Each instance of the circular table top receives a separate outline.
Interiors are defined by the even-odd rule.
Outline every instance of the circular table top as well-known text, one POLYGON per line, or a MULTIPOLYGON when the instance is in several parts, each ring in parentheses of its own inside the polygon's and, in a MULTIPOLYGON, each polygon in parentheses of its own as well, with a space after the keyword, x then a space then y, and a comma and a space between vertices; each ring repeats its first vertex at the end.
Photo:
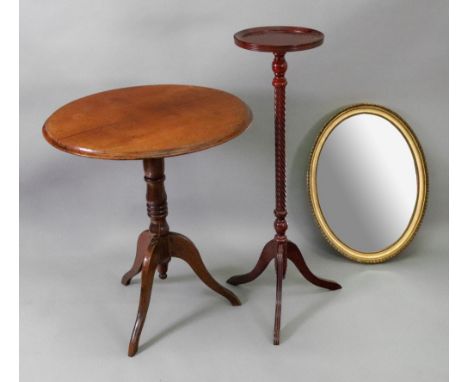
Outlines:
POLYGON ((203 150, 223 143, 241 134, 251 123, 252 115, 248 106, 237 97, 224 91, 203 87, 183 85, 148 85, 111 90, 84 97, 67 104, 56 111, 48 118, 43 127, 43 134, 46 140, 55 147, 66 152, 82 156, 104 159, 139 159, 168 157, 203 150))
POLYGON ((237 45, 245 49, 256 51, 280 53, 284 53, 292 51, 300 51, 315 48, 323 43, 324 37, 322 32, 309 28, 290 26, 265 26, 246 29, 238 32, 234 36, 234 40, 237 45))

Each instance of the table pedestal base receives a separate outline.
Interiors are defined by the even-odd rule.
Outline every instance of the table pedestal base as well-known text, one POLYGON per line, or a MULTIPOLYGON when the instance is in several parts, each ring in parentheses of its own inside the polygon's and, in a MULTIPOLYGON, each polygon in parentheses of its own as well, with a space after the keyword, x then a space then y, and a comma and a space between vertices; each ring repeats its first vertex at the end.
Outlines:
POLYGON ((342 287, 336 282, 317 277, 309 269, 297 245, 288 240, 284 243, 278 241, 273 239, 266 244, 255 267, 248 273, 232 277, 226 281, 232 285, 237 285, 247 283, 256 279, 266 268, 271 261, 275 258, 275 265, 277 281, 275 314, 274 335, 273 343, 278 346, 280 342, 281 310, 282 290, 282 282, 286 274, 287 260, 290 260, 297 268, 304 278, 313 284, 317 286, 331 290, 336 290, 342 287))
POLYGON ((234 306, 241 304, 238 298, 230 291, 219 284, 210 274, 206 268, 196 247, 186 236, 170 231, 166 221, 167 211, 167 199, 164 187, 164 164, 163 159, 149 159, 144 161, 145 177, 147 184, 147 209, 151 222, 149 230, 142 231, 138 239, 136 256, 132 267, 122 278, 122 284, 129 285, 133 277, 141 272, 141 289, 139 306, 136 320, 129 345, 128 356, 134 356, 138 349, 139 340, 143 327, 150 301, 155 272, 158 270, 160 279, 165 279, 167 275, 168 265, 172 257, 180 258, 188 263, 198 277, 210 288, 224 297, 234 306))

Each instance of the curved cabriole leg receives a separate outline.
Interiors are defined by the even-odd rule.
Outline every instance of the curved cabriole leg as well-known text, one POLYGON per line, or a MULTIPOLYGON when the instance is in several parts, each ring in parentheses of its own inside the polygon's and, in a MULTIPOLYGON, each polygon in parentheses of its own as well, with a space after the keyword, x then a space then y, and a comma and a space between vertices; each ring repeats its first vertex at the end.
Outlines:
POLYGON ((253 269, 249 273, 241 275, 234 276, 228 279, 227 282, 232 285, 237 285, 249 282, 255 280, 266 268, 272 259, 275 258, 276 250, 276 241, 272 240, 266 244, 263 249, 260 257, 257 263, 253 269))
POLYGON ((276 296, 275 315, 273 343, 275 346, 280 344, 281 315, 282 293, 282 283, 284 276, 284 266, 286 262, 285 245, 283 244, 278 244, 278 251, 275 259, 276 273, 277 284, 276 287, 276 296))
POLYGON ((172 256, 178 257, 187 262, 203 282, 209 287, 229 300, 232 305, 240 305, 239 299, 231 292, 216 282, 206 269, 201 259, 199 252, 191 241, 183 235, 169 232, 169 228, 166 219, 168 213, 167 206, 167 197, 164 186, 164 159, 145 159, 143 162, 147 187, 146 199, 147 203, 147 212, 151 222, 148 230, 143 232, 138 239, 137 254, 133 266, 122 278, 123 285, 128 285, 130 281, 138 272, 142 271, 140 301, 137 316, 128 349, 128 354, 131 358, 137 353, 139 341, 145 320, 150 301, 155 272, 159 271, 159 277, 163 279, 167 277, 168 264, 172 256))
POLYGON ((333 281, 320 278, 316 276, 311 272, 306 263, 300 251, 296 245, 292 242, 288 241, 287 258, 293 262, 299 271, 308 281, 317 286, 331 290, 335 290, 343 288, 339 284, 333 281))
POLYGON ((285 75, 287 68, 287 63, 285 59, 285 52, 274 51, 274 59, 272 65, 274 76, 272 83, 274 88, 275 124, 275 208, 274 213, 275 217, 274 226, 276 233, 274 240, 267 243, 257 264, 252 271, 244 275, 231 277, 227 282, 234 285, 245 283, 256 279, 264 270, 270 261, 275 257, 275 263, 277 282, 275 314, 274 335, 273 343, 278 346, 280 342, 282 282, 286 275, 287 263, 288 258, 292 261, 306 279, 315 285, 333 290, 342 288, 335 282, 318 278, 309 270, 299 250, 295 244, 287 240, 286 233, 288 226, 286 219, 287 214, 286 203, 286 157, 285 106, 287 81, 285 75))
POLYGON ((210 288, 227 299, 234 306, 241 305, 240 301, 235 294, 222 286, 212 277, 206 268, 196 247, 188 238, 180 234, 171 232, 169 235, 171 256, 179 258, 187 262, 202 282, 206 284, 210 288))
MULTIPOLYGON (((128 352, 128 356, 134 356, 138 349, 139 340, 143 327, 150 301, 155 272, 159 265, 168 263, 169 256, 167 235, 169 231, 169 227, 166 221, 167 213, 167 197, 164 186, 164 161, 161 157, 154 159, 145 159, 143 162, 144 171, 145 175, 144 179, 147 185, 146 195, 147 213, 150 220, 150 225, 149 230, 140 235, 141 239, 138 243, 138 248, 145 253, 142 270, 140 300, 137 316, 129 345, 128 352)), ((134 271, 138 269, 136 260, 131 272, 124 276, 123 282, 129 282, 128 277, 132 277, 134 271)), ((160 268, 163 274, 167 271, 167 267, 160 268)))
POLYGON ((143 263, 147 249, 152 237, 152 235, 149 230, 144 230, 139 236, 137 242, 137 249, 135 258, 133 264, 131 268, 128 272, 124 274, 121 280, 121 283, 126 286, 130 284, 132 278, 141 272, 143 263))
POLYGON ((150 252, 148 251, 144 259, 142 272, 140 300, 137 316, 128 349, 128 356, 132 357, 137 353, 139 340, 143 327, 150 302, 154 276, 157 266, 156 258, 157 258, 155 251, 150 252))

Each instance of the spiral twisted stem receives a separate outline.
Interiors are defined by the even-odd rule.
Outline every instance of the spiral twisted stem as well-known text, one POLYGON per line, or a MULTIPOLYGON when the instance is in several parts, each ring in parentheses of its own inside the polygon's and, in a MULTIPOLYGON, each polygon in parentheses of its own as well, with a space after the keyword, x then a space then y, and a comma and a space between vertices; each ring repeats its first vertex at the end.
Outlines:
POLYGON ((275 53, 272 65, 274 76, 272 83, 274 90, 275 118, 275 175, 276 205, 274 213, 276 217, 274 224, 276 232, 275 240, 279 242, 286 242, 287 239, 285 233, 287 229, 286 214, 287 216, 286 203, 286 181, 285 136, 285 111, 286 89, 287 82, 285 75, 287 68, 287 63, 282 53, 275 53))

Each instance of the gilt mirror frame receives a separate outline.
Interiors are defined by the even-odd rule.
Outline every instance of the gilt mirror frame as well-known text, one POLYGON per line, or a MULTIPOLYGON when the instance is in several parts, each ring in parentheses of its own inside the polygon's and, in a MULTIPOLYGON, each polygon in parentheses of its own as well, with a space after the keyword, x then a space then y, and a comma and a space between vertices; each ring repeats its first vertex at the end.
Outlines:
POLYGON ((349 259, 362 263, 380 263, 386 261, 400 253, 412 240, 422 221, 427 203, 428 183, 427 168, 423 152, 418 140, 407 123, 396 113, 382 106, 370 104, 358 104, 347 107, 332 118, 324 127, 318 136, 310 156, 307 178, 307 186, 313 214, 322 234, 332 247, 349 259), (390 122, 402 135, 409 146, 414 162, 417 181, 417 194, 415 206, 412 215, 406 228, 402 234, 394 243, 379 251, 373 252, 363 252, 353 249, 338 238, 327 222, 320 205, 317 184, 317 172, 321 152, 329 136, 339 124, 351 117, 360 114, 369 114, 381 117, 390 122))

